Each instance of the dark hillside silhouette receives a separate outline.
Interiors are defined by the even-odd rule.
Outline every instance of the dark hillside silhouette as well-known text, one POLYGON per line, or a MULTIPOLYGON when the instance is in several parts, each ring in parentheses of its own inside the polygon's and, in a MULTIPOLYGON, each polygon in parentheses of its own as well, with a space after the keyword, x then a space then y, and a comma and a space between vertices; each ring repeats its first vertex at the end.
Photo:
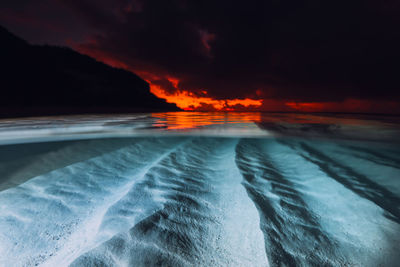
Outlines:
POLYGON ((69 48, 61 47, 31 45, 12 34, 0 26, 0 38, 1 78, 0 117, 65 114, 94 113, 134 112, 169 111, 179 110, 176 105, 167 103, 150 93, 148 83, 132 73, 124 70, 111 67, 92 58, 78 53, 69 48))

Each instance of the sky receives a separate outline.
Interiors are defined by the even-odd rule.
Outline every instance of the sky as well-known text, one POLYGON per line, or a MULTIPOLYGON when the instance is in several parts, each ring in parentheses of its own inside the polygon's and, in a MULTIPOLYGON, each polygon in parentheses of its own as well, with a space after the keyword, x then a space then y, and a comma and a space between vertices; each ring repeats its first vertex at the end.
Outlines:
POLYGON ((230 110, 343 112, 400 113, 400 49, 400 2, 395 0, 325 0, 282 0, 246 1, 204 0, 198 1, 176 0, 75 0, 2 0, 0 4, 0 23, 14 33, 34 44, 47 44, 67 46, 113 66, 133 71, 148 82, 153 93, 186 110, 230 110))

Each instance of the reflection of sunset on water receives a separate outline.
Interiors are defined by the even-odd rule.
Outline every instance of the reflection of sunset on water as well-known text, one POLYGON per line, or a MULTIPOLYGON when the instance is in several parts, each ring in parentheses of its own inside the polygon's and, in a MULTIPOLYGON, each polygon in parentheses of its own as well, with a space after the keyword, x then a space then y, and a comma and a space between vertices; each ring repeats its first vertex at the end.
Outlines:
POLYGON ((198 128, 220 125, 237 125, 241 124, 244 127, 260 123, 267 123, 285 125, 299 125, 300 128, 303 125, 350 125, 354 126, 373 125, 380 125, 381 122, 365 119, 370 117, 362 117, 361 115, 358 117, 342 114, 318 114, 296 113, 279 113, 257 112, 194 112, 190 111, 186 112, 151 113, 151 117, 158 119, 152 125, 166 130, 180 130, 189 131, 198 128))
POLYGON ((192 129, 205 126, 232 123, 253 123, 260 122, 262 117, 262 113, 258 112, 234 112, 230 113, 220 112, 211 112, 207 113, 197 112, 171 112, 167 113, 153 113, 151 117, 159 118, 160 120, 159 125, 165 124, 169 129, 181 130, 188 129, 192 129))

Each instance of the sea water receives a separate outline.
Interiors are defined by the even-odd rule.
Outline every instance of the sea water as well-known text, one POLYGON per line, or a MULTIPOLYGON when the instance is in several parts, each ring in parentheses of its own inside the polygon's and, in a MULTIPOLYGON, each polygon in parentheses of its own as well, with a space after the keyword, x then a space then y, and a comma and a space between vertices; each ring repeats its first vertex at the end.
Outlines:
POLYGON ((320 115, 274 113, 178 113, 168 113, 31 118, 0 121, 0 266, 399 266, 400 256, 400 119, 395 117, 326 114, 320 115))

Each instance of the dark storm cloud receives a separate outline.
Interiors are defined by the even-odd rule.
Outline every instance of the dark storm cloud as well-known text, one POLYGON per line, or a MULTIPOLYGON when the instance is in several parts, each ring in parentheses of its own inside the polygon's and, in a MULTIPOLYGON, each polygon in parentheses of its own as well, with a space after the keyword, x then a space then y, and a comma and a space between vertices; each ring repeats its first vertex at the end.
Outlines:
POLYGON ((94 28, 88 24, 75 12, 61 1, 55 0, 43 0, 39 1, 23 0, 19 1, 5 0, 0 3, 0 24, 4 26, 19 36, 33 43, 37 43, 41 44, 46 43, 61 45, 66 45, 67 41, 83 42, 89 34, 95 32, 94 28))
MULTIPOLYGON (((64 26, 70 13, 72 26, 79 20, 82 26, 68 28, 67 33, 79 32, 92 40, 90 44, 81 43, 80 50, 102 52, 126 64, 134 70, 152 73, 164 78, 159 81, 167 86, 169 91, 174 89, 165 81, 166 76, 179 78, 179 88, 196 92, 207 90, 210 96, 223 99, 230 98, 257 97, 256 90, 262 90, 257 95, 267 99, 283 99, 293 101, 340 101, 347 98, 393 100, 400 100, 399 85, 400 36, 398 15, 399 7, 396 1, 341 0, 337 1, 290 1, 286 0, 258 1, 187 1, 183 0, 167 1, 163 0, 107 1, 51 1, 54 10, 62 10, 61 20, 45 16, 49 24, 64 26)), ((43 8, 35 7, 36 12, 43 12, 43 8)), ((25 4, 32 5, 33 1, 25 4)))

